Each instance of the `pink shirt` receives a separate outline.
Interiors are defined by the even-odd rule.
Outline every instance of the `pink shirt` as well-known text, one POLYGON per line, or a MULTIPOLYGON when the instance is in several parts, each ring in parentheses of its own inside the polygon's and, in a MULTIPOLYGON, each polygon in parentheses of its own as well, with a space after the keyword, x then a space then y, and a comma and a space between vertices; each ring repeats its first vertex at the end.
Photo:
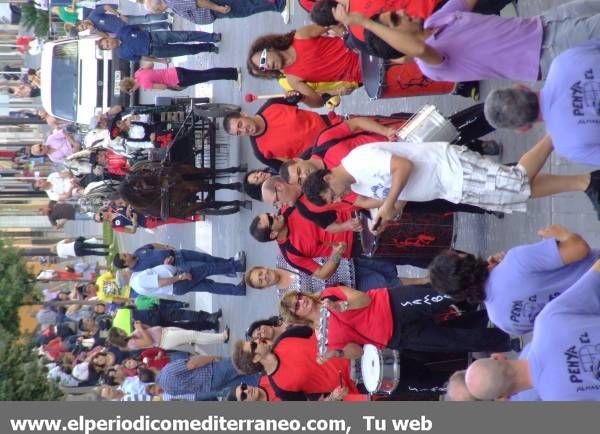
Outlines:
POLYGON ((141 68, 135 72, 135 78, 141 88, 148 90, 153 88, 153 84, 163 84, 172 87, 178 86, 179 81, 177 74, 176 67, 170 67, 165 69, 149 69, 141 68))
POLYGON ((56 163, 59 163, 64 161, 66 157, 67 157, 73 153, 73 149, 71 145, 64 134, 62 130, 59 130, 54 132, 47 138, 45 143, 49 148, 47 155, 50 160, 56 163))

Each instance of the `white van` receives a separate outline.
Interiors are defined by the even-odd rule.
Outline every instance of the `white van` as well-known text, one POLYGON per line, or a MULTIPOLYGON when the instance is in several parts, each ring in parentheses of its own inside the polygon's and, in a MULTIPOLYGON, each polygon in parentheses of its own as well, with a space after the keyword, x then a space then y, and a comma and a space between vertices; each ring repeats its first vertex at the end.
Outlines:
POLYGON ((111 106, 116 104, 129 105, 129 96, 120 92, 119 85, 121 77, 130 75, 130 66, 128 61, 118 60, 113 61, 113 52, 101 50, 95 45, 99 37, 95 36, 78 39, 65 39, 45 43, 42 51, 41 70, 41 81, 43 85, 41 91, 42 105, 47 112, 60 119, 87 125, 92 117, 105 111, 111 106))

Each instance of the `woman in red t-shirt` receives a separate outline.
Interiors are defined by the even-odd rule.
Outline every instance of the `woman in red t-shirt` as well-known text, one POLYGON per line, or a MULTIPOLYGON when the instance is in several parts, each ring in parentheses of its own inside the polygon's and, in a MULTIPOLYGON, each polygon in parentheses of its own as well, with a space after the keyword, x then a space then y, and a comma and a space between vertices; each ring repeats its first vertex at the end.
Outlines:
POLYGON ((318 332, 321 306, 326 307, 330 313, 327 332, 328 344, 328 351, 323 358, 341 357, 354 358, 361 357, 363 344, 372 344, 379 348, 389 348, 431 352, 462 352, 481 351, 502 352, 511 350, 513 344, 509 335, 498 329, 487 329, 488 318, 485 311, 472 312, 450 320, 438 322, 442 315, 446 314, 451 306, 451 300, 432 290, 429 284, 391 288, 372 289, 366 292, 361 292, 345 286, 330 287, 319 294, 299 292, 289 292, 282 299, 279 306, 282 317, 288 322, 300 324, 308 324, 318 332))

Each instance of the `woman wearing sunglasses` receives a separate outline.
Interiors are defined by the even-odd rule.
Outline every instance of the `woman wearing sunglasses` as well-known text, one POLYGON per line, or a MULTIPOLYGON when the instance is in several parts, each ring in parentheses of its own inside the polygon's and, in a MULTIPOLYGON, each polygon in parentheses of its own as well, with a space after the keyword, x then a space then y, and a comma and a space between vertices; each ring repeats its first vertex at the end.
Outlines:
MULTIPOLYGON (((229 401, 236 401, 240 402, 247 401, 251 402, 256 401, 282 401, 275 394, 269 383, 269 379, 265 376, 260 377, 258 386, 252 386, 245 383, 242 383, 232 390, 228 398, 229 401)), ((322 399, 324 401, 342 401, 348 394, 347 388, 342 387, 338 387, 327 396, 322 399)))
POLYGON ((469 352, 480 351, 501 352, 513 350, 517 343, 512 341, 509 335, 498 329, 487 329, 488 318, 485 311, 472 312, 449 320, 443 320, 452 306, 449 299, 433 291, 427 285, 376 289, 364 292, 343 286, 331 287, 318 294, 288 292, 282 299, 279 306, 280 313, 285 320, 297 324, 306 324, 317 330, 319 326, 321 307, 326 307, 330 313, 327 332, 328 344, 328 351, 322 359, 337 357, 358 358, 362 353, 362 345, 371 344, 379 348, 388 348, 426 352, 469 352))
POLYGON ((327 28, 312 24, 301 28, 296 31, 285 34, 269 34, 255 40, 250 49, 247 64, 250 74, 265 79, 278 79, 285 74, 289 85, 304 96, 303 102, 310 107, 319 107, 323 106, 325 98, 310 87, 307 82, 345 82, 340 87, 333 91, 327 92, 331 95, 345 95, 350 93, 363 82, 358 55, 345 46, 341 37, 326 37, 327 28))

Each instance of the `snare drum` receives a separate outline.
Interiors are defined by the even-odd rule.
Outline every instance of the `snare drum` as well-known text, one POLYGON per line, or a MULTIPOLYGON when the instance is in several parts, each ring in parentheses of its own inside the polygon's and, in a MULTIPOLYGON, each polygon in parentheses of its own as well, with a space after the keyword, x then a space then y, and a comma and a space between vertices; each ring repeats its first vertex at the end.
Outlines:
POLYGON ((400 219, 388 222, 381 234, 375 235, 369 230, 371 222, 369 218, 361 214, 360 218, 363 225, 361 233, 362 253, 369 257, 406 258, 406 262, 415 265, 415 261, 420 261, 427 266, 430 260, 443 251, 452 247, 455 239, 454 224, 454 213, 439 214, 435 213, 412 213, 404 212, 400 219))
POLYGON ((459 133, 455 126, 432 105, 428 104, 421 108, 400 130, 397 135, 400 141, 415 143, 444 141, 445 142, 453 142, 458 138, 459 133))
POLYGON ((455 83, 449 82, 440 82, 434 81, 424 76, 415 63, 400 64, 388 63, 383 59, 361 53, 361 67, 363 79, 363 83, 368 96, 371 99, 404 97, 453 93, 455 87, 455 83))
POLYGON ((386 349, 379 350, 374 345, 368 344, 363 347, 363 354, 361 358, 361 369, 364 385, 367 391, 371 393, 382 393, 391 394, 398 385, 400 378, 400 358, 398 350, 386 349))

